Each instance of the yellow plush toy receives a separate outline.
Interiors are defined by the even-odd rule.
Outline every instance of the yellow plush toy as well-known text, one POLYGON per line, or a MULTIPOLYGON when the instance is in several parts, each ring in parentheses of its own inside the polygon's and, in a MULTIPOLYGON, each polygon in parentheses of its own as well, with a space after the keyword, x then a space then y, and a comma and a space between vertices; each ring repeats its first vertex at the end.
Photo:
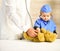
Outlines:
POLYGON ((56 34, 51 32, 47 31, 45 35, 45 41, 50 42, 52 42, 56 40, 57 36, 56 34))
POLYGON ((39 41, 38 37, 32 38, 33 37, 28 36, 26 32, 25 31, 23 35, 26 40, 34 41, 35 42, 39 42, 39 41))
POLYGON ((44 34, 44 33, 39 32, 38 34, 38 38, 40 42, 44 42, 45 41, 44 34))
POLYGON ((28 35, 25 31, 23 35, 26 40, 29 40, 35 42, 45 42, 43 41, 52 42, 55 40, 56 40, 57 36, 56 34, 46 30, 43 28, 41 28, 40 32, 37 33, 37 37, 31 38, 33 37, 28 36, 28 35))
POLYGON ((46 30, 43 28, 42 27, 41 32, 44 33, 45 41, 50 42, 52 42, 56 40, 57 36, 57 34, 55 33, 49 32, 51 31, 46 30))

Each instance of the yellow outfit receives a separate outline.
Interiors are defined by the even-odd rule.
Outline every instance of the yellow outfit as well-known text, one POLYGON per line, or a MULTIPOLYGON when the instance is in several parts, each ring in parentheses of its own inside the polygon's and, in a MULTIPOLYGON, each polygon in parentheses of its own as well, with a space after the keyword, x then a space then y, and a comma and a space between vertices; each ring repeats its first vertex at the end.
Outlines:
POLYGON ((33 37, 28 36, 26 32, 25 31, 23 35, 26 40, 29 40, 35 42, 45 42, 43 41, 51 42, 55 41, 57 37, 57 34, 53 33, 42 28, 40 32, 37 33, 37 37, 31 38, 33 37))

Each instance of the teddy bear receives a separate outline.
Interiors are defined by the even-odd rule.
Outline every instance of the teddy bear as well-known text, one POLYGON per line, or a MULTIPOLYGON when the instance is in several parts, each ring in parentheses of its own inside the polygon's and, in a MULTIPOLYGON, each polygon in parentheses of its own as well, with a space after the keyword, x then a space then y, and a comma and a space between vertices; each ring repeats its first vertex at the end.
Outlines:
POLYGON ((50 32, 50 31, 43 28, 41 28, 39 32, 38 32, 36 37, 30 37, 25 31, 23 34, 24 39, 29 40, 33 42, 52 42, 56 40, 57 36, 57 34, 55 33, 50 32))
POLYGON ((50 30, 46 30, 43 28, 42 27, 41 32, 44 33, 45 41, 48 42, 52 42, 56 40, 57 36, 57 34, 49 31, 50 30))

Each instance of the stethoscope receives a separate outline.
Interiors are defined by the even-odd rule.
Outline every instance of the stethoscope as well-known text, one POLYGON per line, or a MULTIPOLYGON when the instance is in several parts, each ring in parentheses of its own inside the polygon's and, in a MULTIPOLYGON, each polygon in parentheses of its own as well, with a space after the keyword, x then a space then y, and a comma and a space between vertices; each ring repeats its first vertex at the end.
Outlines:
POLYGON ((28 10, 27 5, 27 0, 25 0, 25 4, 27 13, 29 16, 31 23, 32 28, 33 27, 32 18, 28 10))
MULTIPOLYGON (((27 13, 29 16, 31 23, 32 28, 33 26, 32 18, 28 10, 27 5, 27 0, 25 0, 25 6, 27 13)), ((11 20, 15 25, 16 26, 20 29, 20 28, 15 22, 12 18, 11 20)), ((50 18, 53 19, 53 16, 50 18)))

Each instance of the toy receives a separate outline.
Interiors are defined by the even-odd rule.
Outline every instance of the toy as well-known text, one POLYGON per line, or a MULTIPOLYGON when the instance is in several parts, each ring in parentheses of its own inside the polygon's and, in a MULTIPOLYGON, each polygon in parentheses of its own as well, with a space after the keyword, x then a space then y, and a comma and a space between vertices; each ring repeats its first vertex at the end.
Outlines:
POLYGON ((56 40, 57 36, 57 35, 58 34, 47 31, 45 35, 45 41, 50 42, 52 42, 56 40))
POLYGON ((28 35, 25 31, 23 35, 26 40, 29 40, 35 42, 46 42, 44 41, 48 42, 52 42, 56 40, 57 36, 57 34, 55 33, 49 32, 51 31, 46 30, 43 28, 41 28, 40 32, 38 32, 36 37, 33 38, 29 36, 28 35))

